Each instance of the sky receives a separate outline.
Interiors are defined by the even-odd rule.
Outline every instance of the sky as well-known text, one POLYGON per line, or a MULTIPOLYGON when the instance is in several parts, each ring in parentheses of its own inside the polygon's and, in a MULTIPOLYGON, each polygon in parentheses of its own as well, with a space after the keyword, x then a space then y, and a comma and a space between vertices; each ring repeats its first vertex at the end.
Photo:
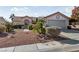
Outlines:
POLYGON ((0 6, 0 16, 4 17, 6 20, 10 21, 9 17, 10 17, 11 14, 15 14, 15 16, 32 16, 37 17, 42 16, 46 16, 56 12, 60 12, 70 17, 72 12, 73 6, 0 6))

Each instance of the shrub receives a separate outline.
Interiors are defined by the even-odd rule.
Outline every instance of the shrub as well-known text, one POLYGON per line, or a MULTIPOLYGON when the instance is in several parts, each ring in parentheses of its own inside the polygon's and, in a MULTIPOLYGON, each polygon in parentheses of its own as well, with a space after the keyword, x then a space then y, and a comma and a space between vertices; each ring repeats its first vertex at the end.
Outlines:
POLYGON ((13 25, 13 24, 6 21, 5 25, 6 27, 6 32, 10 32, 14 30, 13 25))
POLYGON ((41 22, 37 22, 35 28, 34 29, 40 34, 45 34, 46 32, 45 28, 43 28, 43 23, 41 22))
POLYGON ((61 29, 57 28, 48 27, 47 30, 47 34, 53 37, 55 37, 59 35, 60 34, 60 30, 61 29))
POLYGON ((0 25, 0 33, 5 31, 6 29, 7 28, 3 25, 0 25))
POLYGON ((44 28, 40 28, 36 31, 40 34, 46 34, 46 29, 44 28))
POLYGON ((37 19, 37 17, 35 23, 33 23, 31 27, 32 27, 31 30, 32 28, 34 33, 35 32, 39 34, 45 34, 46 32, 46 30, 43 26, 45 21, 42 19, 37 19))
POLYGON ((30 25, 28 26, 29 30, 32 30, 33 29, 32 25, 30 25))
POLYGON ((70 24, 68 27, 67 25, 67 29, 71 29, 71 28, 70 24))
POLYGON ((41 28, 41 34, 45 34, 46 33, 46 29, 45 28, 41 28))

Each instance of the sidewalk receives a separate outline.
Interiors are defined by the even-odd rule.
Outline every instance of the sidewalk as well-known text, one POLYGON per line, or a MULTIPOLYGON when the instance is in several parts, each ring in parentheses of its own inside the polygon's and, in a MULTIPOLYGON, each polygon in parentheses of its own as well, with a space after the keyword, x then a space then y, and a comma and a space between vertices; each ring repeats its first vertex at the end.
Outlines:
POLYGON ((72 51, 79 50, 79 44, 73 45, 66 44, 62 45, 61 43, 54 41, 51 42, 43 43, 32 44, 28 45, 17 46, 5 48, 0 48, 0 52, 63 52, 72 51))

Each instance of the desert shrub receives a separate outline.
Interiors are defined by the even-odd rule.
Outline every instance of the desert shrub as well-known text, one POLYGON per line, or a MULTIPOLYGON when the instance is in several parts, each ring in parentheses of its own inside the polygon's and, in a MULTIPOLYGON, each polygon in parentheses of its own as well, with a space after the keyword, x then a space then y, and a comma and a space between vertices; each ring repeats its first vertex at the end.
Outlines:
POLYGON ((35 29, 37 33, 41 34, 45 34, 46 31, 44 27, 43 29, 43 23, 41 22, 37 22, 35 26, 34 31, 35 29))
POLYGON ((6 32, 10 32, 14 30, 13 25, 12 23, 6 21, 5 25, 6 27, 6 32))
POLYGON ((5 31, 6 29, 7 28, 3 25, 0 25, 0 33, 5 31))
POLYGON ((28 27, 29 30, 32 30, 33 28, 32 24, 31 26, 30 24, 28 27))
POLYGON ((44 28, 40 28, 40 34, 45 34, 46 33, 46 29, 44 28))
POLYGON ((47 34, 53 37, 55 37, 59 35, 60 33, 60 29, 59 28, 55 28, 50 27, 46 28, 47 30, 47 34))
POLYGON ((32 24, 33 33, 34 32, 40 34, 45 34, 46 32, 46 30, 43 26, 45 21, 42 19, 37 19, 37 17, 35 23, 32 24))

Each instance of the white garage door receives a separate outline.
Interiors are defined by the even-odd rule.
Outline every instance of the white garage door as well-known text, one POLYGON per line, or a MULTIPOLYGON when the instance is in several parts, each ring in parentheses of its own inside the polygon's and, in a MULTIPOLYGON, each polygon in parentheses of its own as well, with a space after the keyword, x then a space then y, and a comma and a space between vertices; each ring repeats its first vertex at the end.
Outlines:
POLYGON ((47 25, 50 27, 51 26, 57 26, 62 28, 66 28, 66 20, 49 20, 47 25))

